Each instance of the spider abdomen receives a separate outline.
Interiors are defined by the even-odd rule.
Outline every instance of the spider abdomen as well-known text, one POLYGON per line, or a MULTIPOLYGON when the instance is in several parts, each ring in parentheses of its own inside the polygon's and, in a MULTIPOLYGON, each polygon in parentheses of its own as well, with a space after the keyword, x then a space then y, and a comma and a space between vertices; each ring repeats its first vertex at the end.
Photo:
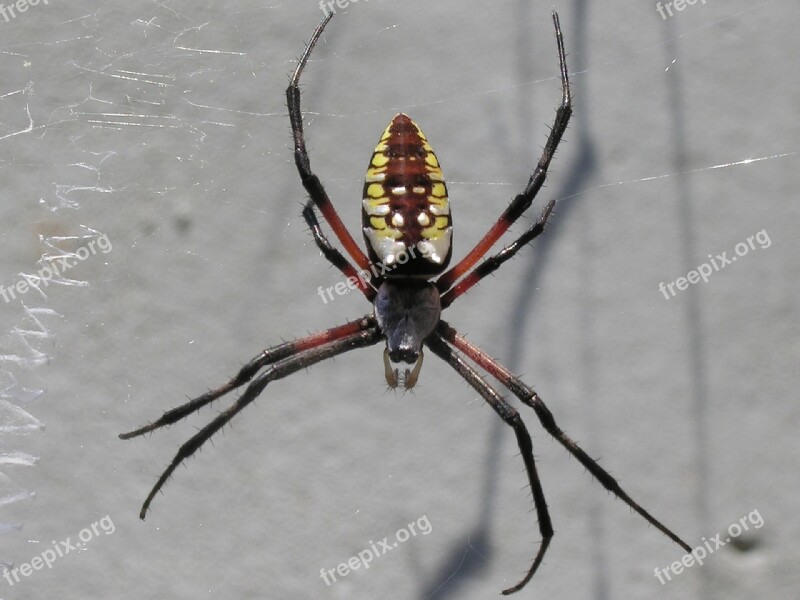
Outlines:
POLYGON ((397 114, 385 130, 373 153, 365 180, 362 207, 362 226, 370 260, 385 267, 384 277, 431 277, 445 270, 451 257, 452 223, 446 185, 437 157, 419 127, 406 114, 397 114))

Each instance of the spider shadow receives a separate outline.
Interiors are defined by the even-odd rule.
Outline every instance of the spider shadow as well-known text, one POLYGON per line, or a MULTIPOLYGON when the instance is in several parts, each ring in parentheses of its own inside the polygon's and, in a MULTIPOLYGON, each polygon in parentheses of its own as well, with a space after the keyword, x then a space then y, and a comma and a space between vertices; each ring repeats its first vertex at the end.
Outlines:
MULTIPOLYGON (((509 433, 505 424, 498 418, 491 429, 488 442, 488 459, 484 471, 478 516, 471 530, 461 537, 467 540, 466 549, 463 541, 454 543, 441 562, 428 577, 418 598, 461 598, 470 581, 483 576, 495 554, 490 534, 495 510, 494 502, 499 486, 501 447, 509 433)), ((541 236, 535 241, 535 252, 520 254, 526 262, 524 274, 519 278, 520 285, 513 306, 514 319, 505 338, 509 340, 509 357, 521 356, 526 340, 527 322, 534 318, 535 294, 540 274, 546 268, 551 249, 558 242, 560 218, 567 218, 576 209, 576 201, 556 204, 557 218, 548 226, 547 235, 541 236)), ((545 188, 541 191, 536 205, 549 198, 570 198, 586 187, 597 169, 586 117, 579 108, 573 116, 571 131, 577 133, 574 140, 563 140, 575 148, 574 159, 568 167, 555 168, 561 175, 558 179, 567 183, 560 185, 558 194, 549 194, 545 188)), ((529 61, 522 57, 533 56, 530 32, 525 24, 534 22, 535 12, 526 0, 522 0, 517 4, 518 12, 515 22, 522 24, 518 36, 518 77, 520 81, 530 81, 534 76, 528 71, 529 61)), ((576 59, 571 66, 571 72, 582 72, 586 55, 585 30, 587 8, 585 0, 575 2, 573 32, 565 35, 576 59)), ((493 146, 505 147, 505 156, 527 156, 530 152, 515 152, 508 143, 516 137, 504 128, 507 118, 498 119, 496 111, 487 108, 486 114, 496 119, 492 129, 497 132, 493 146)), ((520 123, 519 132, 536 131, 538 124, 533 119, 537 113, 521 95, 519 113, 514 122, 520 123)), ((595 552, 595 598, 603 600, 609 597, 602 553, 595 552)), ((602 520, 591 515, 597 537, 603 538, 602 520)), ((521 133, 517 147, 527 151, 531 138, 521 133)), ((496 585, 512 585, 515 574, 510 572, 507 580, 496 585)), ((519 366, 514 358, 508 365, 512 371, 519 371, 519 366)), ((522 415, 524 419, 528 416, 523 408, 522 415)), ((534 537, 535 526, 530 531, 534 537)))

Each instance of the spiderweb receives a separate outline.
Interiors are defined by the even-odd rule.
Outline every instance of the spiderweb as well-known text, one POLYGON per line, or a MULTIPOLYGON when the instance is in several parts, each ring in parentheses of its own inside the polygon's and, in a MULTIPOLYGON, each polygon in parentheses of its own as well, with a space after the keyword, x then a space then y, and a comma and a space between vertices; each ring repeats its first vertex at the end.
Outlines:
MULTIPOLYGON (((321 14, 318 3, 192 2, 69 3, 43 0, 22 12, 0 13, 0 193, 0 290, 16 290, 0 311, 0 562, 17 566, 108 513, 118 532, 92 542, 99 550, 68 558, 17 583, 38 596, 86 597, 79 582, 109 574, 94 590, 117 599, 167 587, 174 597, 249 597, 269 585, 286 596, 460 598, 496 593, 526 568, 538 535, 510 434, 469 390, 428 357, 415 397, 384 397, 378 353, 349 355, 279 385, 194 460, 156 500, 155 525, 136 523, 137 504, 164 464, 207 415, 147 440, 121 443, 114 436, 220 381, 267 344, 340 323, 370 309, 354 295, 323 305, 316 290, 341 281, 319 256, 299 214, 304 195, 294 171, 283 92, 290 70, 321 14), (409 541, 371 567, 327 587, 317 573, 426 513, 432 534, 409 541), (216 528, 233 497, 246 527, 225 513, 230 535, 216 528), (225 561, 226 578, 215 578, 208 561, 225 561), (134 555, 143 570, 131 575, 122 566, 134 555), (195 522, 208 534, 186 540, 195 522)), ((453 206, 457 257, 478 239, 529 175, 559 97, 556 54, 548 12, 560 12, 576 104, 574 118, 537 203, 557 199, 556 219, 536 246, 453 306, 447 319, 539 389, 565 428, 654 511, 688 537, 713 534, 757 503, 768 525, 791 513, 790 501, 753 491, 775 488, 774 467, 797 449, 787 429, 799 416, 788 400, 771 401, 769 415, 749 399, 790 398, 796 389, 797 259, 789 250, 797 228, 796 5, 787 1, 698 2, 662 19, 654 3, 505 1, 486 3, 362 0, 337 11, 303 78, 303 99, 311 161, 357 239, 362 171, 382 129, 396 111, 408 112, 424 130, 442 162, 453 206), (761 230, 774 242, 668 300, 658 289, 761 230)), ((681 583, 657 584, 652 568, 681 559, 678 551, 624 511, 538 431, 534 415, 520 410, 531 430, 558 537, 532 587, 541 597, 678 594, 681 583)), ((795 554, 787 550, 766 579, 757 555, 726 555, 685 577, 695 596, 731 598, 788 587, 795 554)))

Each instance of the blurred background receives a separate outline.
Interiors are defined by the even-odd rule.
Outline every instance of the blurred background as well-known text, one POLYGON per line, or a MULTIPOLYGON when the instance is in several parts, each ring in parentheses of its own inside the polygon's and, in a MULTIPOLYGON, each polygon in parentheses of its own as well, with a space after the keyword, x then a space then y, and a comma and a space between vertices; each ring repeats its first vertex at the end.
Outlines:
MULTIPOLYGON (((228 379, 262 348, 359 317, 371 307, 355 292, 324 304, 316 291, 342 280, 317 251, 300 213, 305 196, 293 163, 284 88, 307 39, 323 15, 318 2, 127 2, 123 4, 27 0, 0 10, 0 291, 0 562, 19 570, 0 580, 0 598, 477 598, 494 597, 525 573, 541 540, 514 434, 450 368, 429 355, 413 394, 386 391, 380 346, 353 352, 278 382, 174 474, 143 523, 137 518, 141 502, 181 444, 236 398, 234 394, 169 429, 123 443, 117 436, 228 379), (414 522, 431 525, 363 568, 328 583, 319 575, 414 522), (65 265, 56 276, 35 279, 45 265, 65 265)), ((538 390, 562 427, 619 480, 630 495, 695 547, 719 534, 731 541, 662 585, 654 572, 680 560, 682 551, 603 489, 512 397, 530 429, 556 535, 539 573, 517 598, 795 598, 798 586, 798 384, 798 204, 798 4, 785 1, 603 2, 361 0, 339 5, 304 74, 303 99, 310 160, 358 241, 362 180, 374 145, 394 113, 407 111, 424 130, 443 166, 455 218, 454 259, 465 254, 524 185, 537 159, 561 96, 551 10, 561 14, 576 112, 534 208, 512 231, 522 232, 551 197, 559 202, 547 234, 447 310, 446 319, 538 390), (737 259, 694 285, 678 280, 722 253, 737 259), (744 517, 750 528, 731 538, 728 528, 744 517)))

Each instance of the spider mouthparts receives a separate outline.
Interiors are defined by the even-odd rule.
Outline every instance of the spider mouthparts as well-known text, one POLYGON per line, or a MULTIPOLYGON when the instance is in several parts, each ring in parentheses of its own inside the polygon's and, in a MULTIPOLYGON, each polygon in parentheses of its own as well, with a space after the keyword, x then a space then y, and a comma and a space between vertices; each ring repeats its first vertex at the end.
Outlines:
POLYGON ((398 368, 392 367, 388 349, 385 349, 384 354, 385 377, 388 385, 391 389, 396 389, 402 380, 404 389, 408 390, 413 388, 417 383, 421 369, 423 360, 423 355, 421 350, 412 369, 405 368, 401 376, 398 368))
POLYGON ((395 389, 398 385, 398 369, 392 368, 389 356, 388 348, 384 350, 384 356, 385 378, 388 385, 390 389, 395 389))

